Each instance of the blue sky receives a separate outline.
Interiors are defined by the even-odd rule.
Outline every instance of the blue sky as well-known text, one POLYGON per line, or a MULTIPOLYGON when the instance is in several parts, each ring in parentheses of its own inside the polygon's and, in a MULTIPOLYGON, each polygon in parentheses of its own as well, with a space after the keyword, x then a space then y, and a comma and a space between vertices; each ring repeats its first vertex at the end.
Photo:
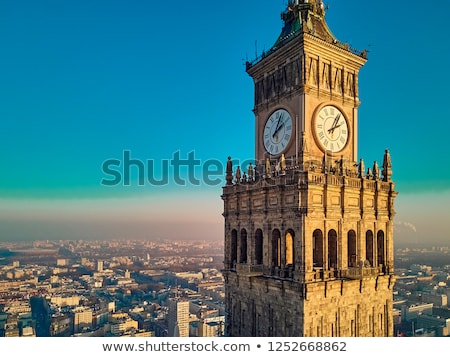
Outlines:
MULTIPOLYGON (((163 179, 162 162, 178 156, 182 160, 192 153, 200 162, 220 171, 216 164, 225 162, 228 155, 240 160, 252 159, 254 155, 253 85, 243 63, 272 46, 281 31, 280 13, 285 7, 285 0, 255 0, 220 2, 188 1, 99 0, 56 1, 3 0, 0 4, 0 32, 2 36, 0 67, 0 239, 147 238, 157 237, 222 239, 223 231, 221 185, 176 185, 172 167, 168 173, 169 184, 137 186, 135 166, 129 185, 105 186, 101 182, 112 177, 102 172, 102 164, 109 159, 122 159, 125 151, 134 159, 154 163, 154 178, 163 179)), ((450 159, 447 153, 450 128, 450 110, 448 93, 450 53, 445 26, 450 3, 441 1, 439 7, 417 1, 398 0, 394 3, 328 0, 327 22, 338 39, 356 48, 369 50, 369 60, 360 73, 359 155, 368 163, 382 160, 385 148, 390 148, 393 164, 393 176, 400 194, 396 202, 398 236, 402 240, 435 242, 449 237, 450 225, 446 216, 450 199, 450 159)), ((201 164, 195 171, 196 178, 202 180, 201 164)), ((188 175, 183 168, 179 176, 188 175)))

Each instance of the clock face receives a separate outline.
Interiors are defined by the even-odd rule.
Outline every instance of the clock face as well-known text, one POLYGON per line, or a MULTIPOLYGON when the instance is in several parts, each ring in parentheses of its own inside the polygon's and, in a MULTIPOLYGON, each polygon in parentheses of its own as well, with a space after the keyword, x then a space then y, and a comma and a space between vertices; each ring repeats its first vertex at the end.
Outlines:
POLYGON ((286 110, 282 109, 278 109, 270 115, 264 127, 263 135, 263 139, 265 150, 271 155, 276 155, 280 154, 285 150, 291 139, 292 135, 293 128, 292 123, 292 119, 290 115, 286 110))
POLYGON ((316 116, 314 126, 316 138, 321 145, 323 150, 330 151, 335 153, 341 151, 346 145, 348 141, 349 135, 348 125, 344 115, 337 107, 330 105, 322 107, 316 116))

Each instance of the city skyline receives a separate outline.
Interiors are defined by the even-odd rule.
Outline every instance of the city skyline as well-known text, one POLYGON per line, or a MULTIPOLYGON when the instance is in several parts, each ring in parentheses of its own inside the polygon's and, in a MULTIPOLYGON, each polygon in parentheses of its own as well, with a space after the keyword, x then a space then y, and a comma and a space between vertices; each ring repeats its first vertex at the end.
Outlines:
MULTIPOLYGON (((272 46, 281 30, 280 14, 286 1, 256 1, 202 4, 177 1, 170 3, 78 2, 76 6, 55 1, 40 3, 6 0, 1 6, 1 30, 5 35, 5 55, 0 60, 2 74, 0 114, 2 121, 0 146, 3 164, 0 170, 0 240, 30 239, 171 238, 223 239, 221 187, 215 179, 224 179, 223 167, 212 166, 214 184, 206 184, 204 178, 205 163, 225 163, 229 154, 240 163, 254 158, 253 84, 245 71, 245 60, 251 60, 272 46), (129 185, 102 186, 101 181, 112 177, 102 170, 107 160, 121 160, 128 149, 131 159, 154 163, 154 178, 162 178, 167 174, 169 183, 163 185, 139 184, 135 165, 129 185), (174 179, 173 159, 186 160, 191 152, 199 163, 189 173, 184 166, 179 173, 184 179, 194 172, 197 179, 180 186, 174 179), (170 164, 168 173, 162 171, 164 160, 170 164)), ((390 149, 393 163, 393 179, 400 194, 396 200, 396 241, 413 242, 429 239, 430 243, 450 240, 447 204, 450 197, 450 167, 442 134, 450 130, 450 108, 445 105, 445 84, 450 76, 444 65, 450 58, 444 33, 437 28, 450 8, 449 3, 423 12, 423 4, 403 0, 390 5, 330 0, 326 19, 336 38, 358 49, 367 49, 369 61, 360 72, 359 153, 369 168, 374 160, 381 164, 385 148, 390 149)))

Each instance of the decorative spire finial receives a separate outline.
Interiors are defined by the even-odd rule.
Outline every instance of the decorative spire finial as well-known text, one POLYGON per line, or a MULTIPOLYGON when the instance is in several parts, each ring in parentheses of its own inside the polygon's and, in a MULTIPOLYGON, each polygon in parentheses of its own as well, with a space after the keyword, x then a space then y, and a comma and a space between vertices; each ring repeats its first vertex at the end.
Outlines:
POLYGON ((286 162, 284 152, 281 157, 281 170, 282 174, 284 174, 286 169, 286 162))
POLYGON ((235 175, 236 182, 238 185, 241 181, 241 173, 240 166, 237 166, 236 172, 235 175))
POLYGON ((231 157, 229 155, 226 167, 226 185, 232 185, 233 178, 232 163, 231 157))
POLYGON ((383 162, 383 168, 382 173, 383 177, 383 181, 387 182, 391 181, 392 169, 392 165, 389 151, 387 148, 385 151, 383 162))
POLYGON ((344 159, 342 154, 340 160, 337 161, 339 169, 339 175, 342 176, 344 175, 344 159))
POLYGON ((358 167, 358 176, 359 178, 363 178, 365 169, 364 165, 364 161, 361 157, 358 167))
POLYGON ((372 172, 372 173, 374 180, 378 180, 379 178, 379 167, 377 161, 374 161, 372 172))
POLYGON ((248 179, 251 183, 253 181, 254 177, 254 169, 251 162, 250 164, 249 162, 248 171, 248 179))
POLYGON ((271 176, 271 165, 270 160, 267 156, 265 166, 265 174, 267 178, 270 178, 271 176))

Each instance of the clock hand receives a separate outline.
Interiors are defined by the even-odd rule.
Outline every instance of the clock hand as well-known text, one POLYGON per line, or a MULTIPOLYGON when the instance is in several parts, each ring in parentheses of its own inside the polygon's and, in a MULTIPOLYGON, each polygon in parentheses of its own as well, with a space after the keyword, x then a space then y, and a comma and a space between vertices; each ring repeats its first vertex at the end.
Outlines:
POLYGON ((282 115, 280 115, 278 119, 278 120, 275 131, 274 130, 273 139, 279 130, 280 122, 282 118, 282 115))
POLYGON ((341 114, 339 112, 338 114, 335 118, 333 124, 334 125, 336 125, 338 122, 340 118, 341 114))
POLYGON ((278 126, 277 127, 273 135, 273 139, 283 127, 284 126, 284 122, 280 122, 282 123, 278 126))
POLYGON ((331 129, 328 130, 329 134, 331 131, 332 130, 334 134, 334 130, 339 127, 343 125, 343 123, 339 123, 341 124, 336 125, 331 129))
POLYGON ((332 134, 337 126, 341 114, 339 112, 338 114, 335 118, 331 127, 328 131, 328 133, 332 134))

